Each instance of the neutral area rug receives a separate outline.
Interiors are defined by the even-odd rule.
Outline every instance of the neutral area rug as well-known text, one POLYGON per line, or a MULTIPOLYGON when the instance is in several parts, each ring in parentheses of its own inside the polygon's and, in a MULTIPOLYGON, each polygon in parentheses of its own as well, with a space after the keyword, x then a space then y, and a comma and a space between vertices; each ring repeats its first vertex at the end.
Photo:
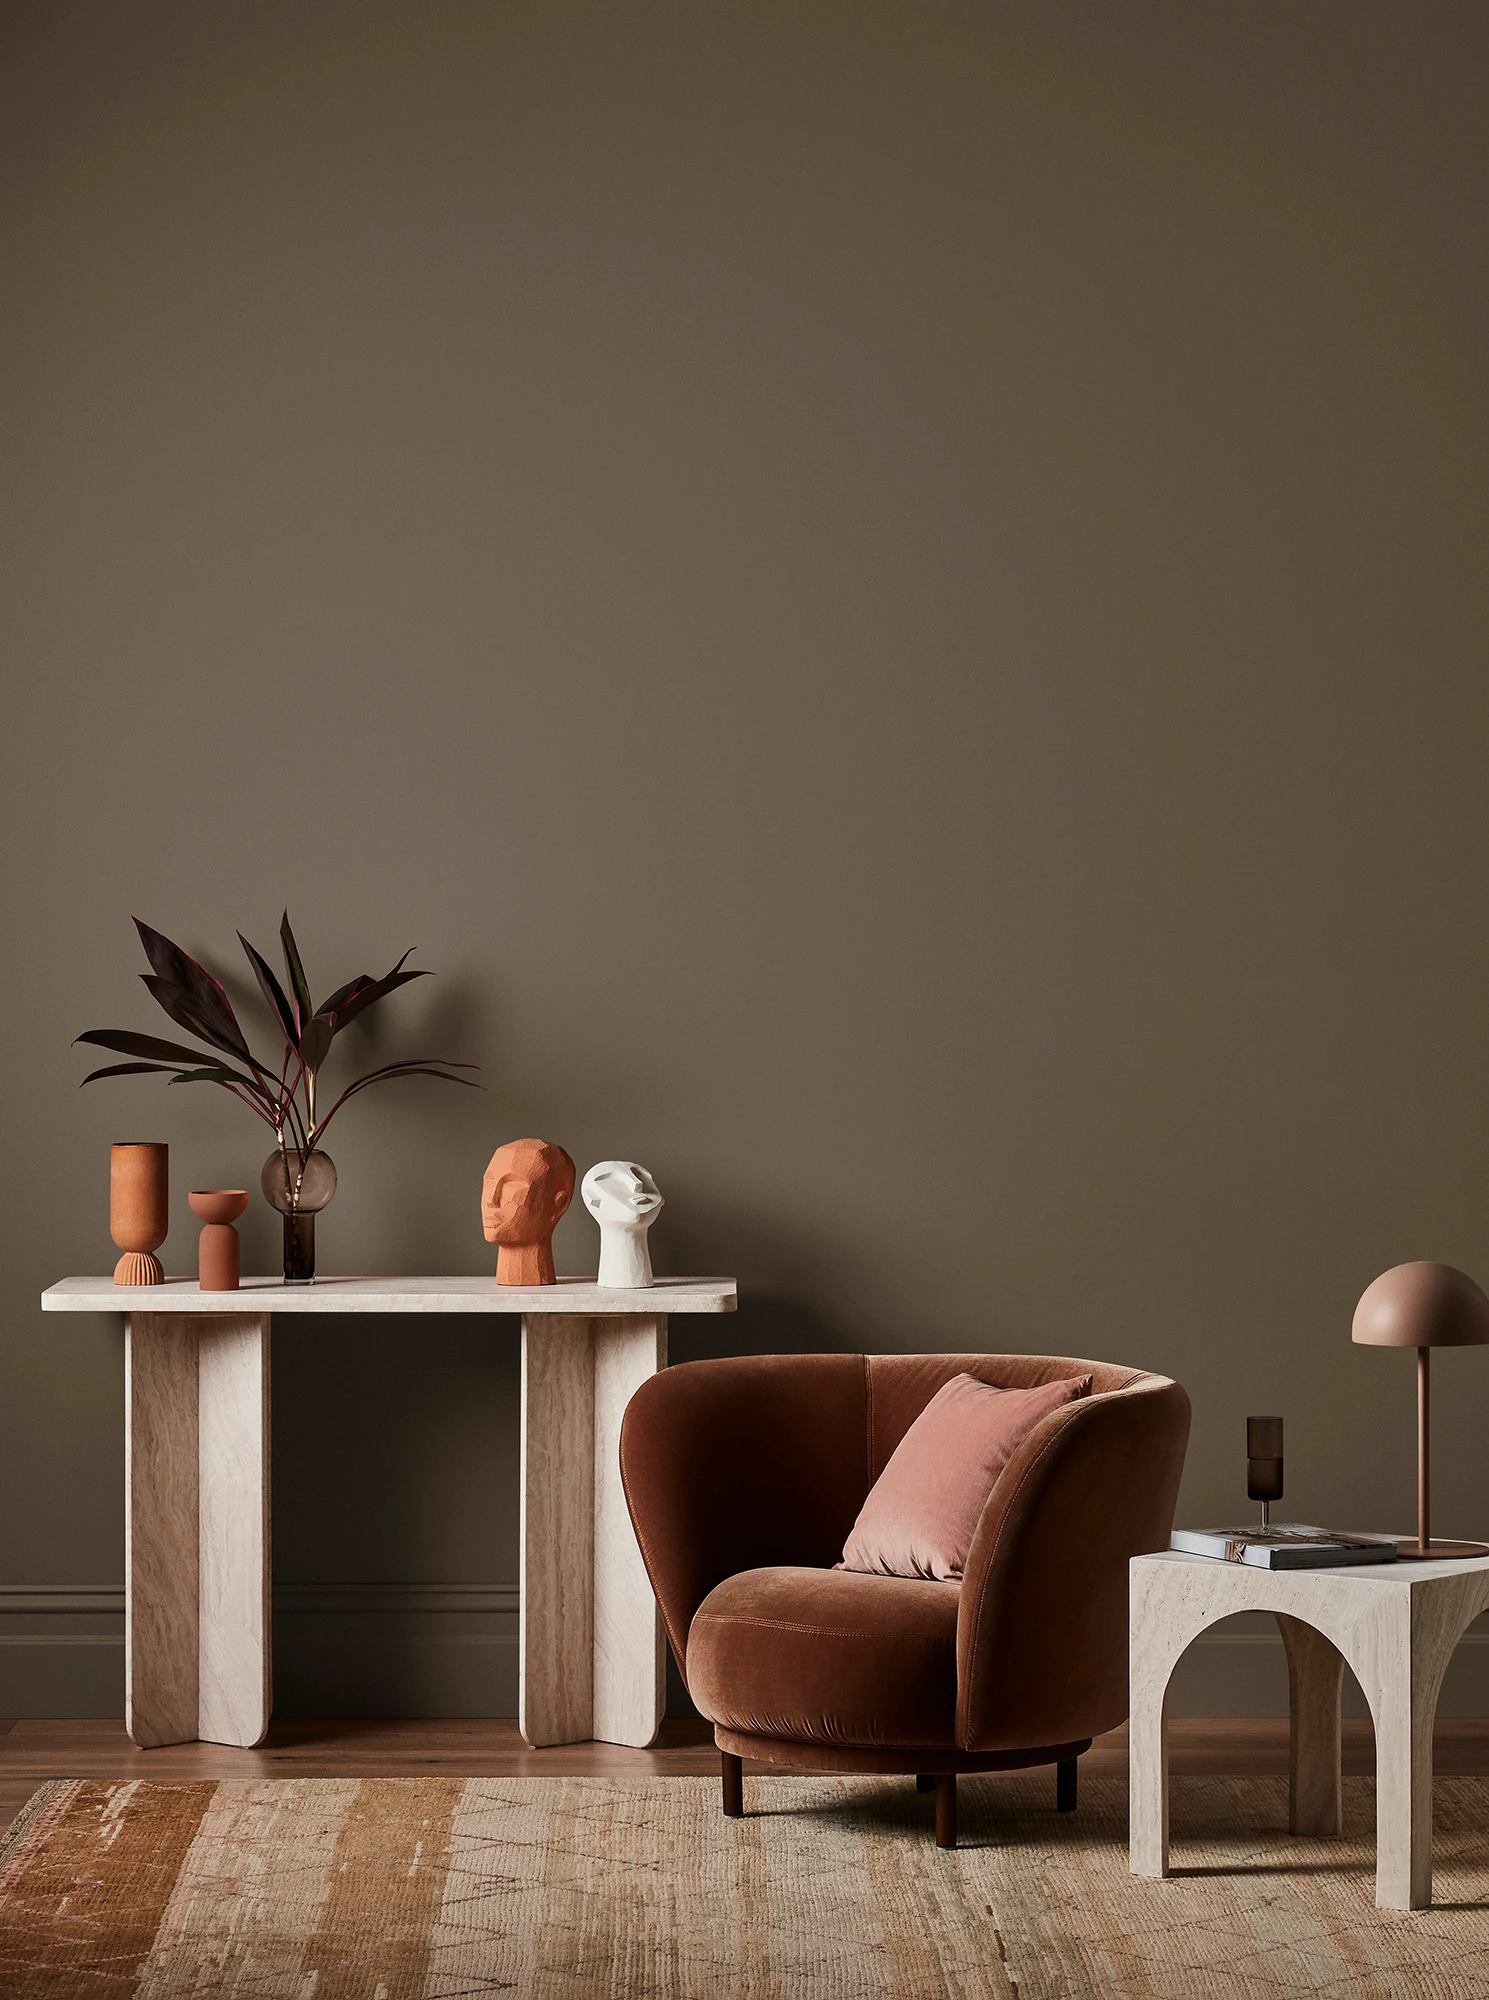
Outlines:
POLYGON ((409 1779, 175 1783, 63 1782, 37 1793, 0 1851, 0 1992, 9 2000, 177 2000, 208 1993, 283 2000, 439 2000, 478 1995, 596 1996, 1000 1996, 1000 2000, 1057 2000, 1083 1995, 1198 2000, 1210 1995, 1489 1996, 1489 1780, 1447 1779, 1437 1783, 1437 1908, 1408 1916, 1374 1910, 1371 1784, 1349 1781, 1347 1833, 1337 1841, 1289 1839, 1281 1780, 1174 1780, 1175 1877, 1153 1884, 1127 1874, 1124 1784, 1087 1780, 1077 1815, 1056 1816, 1047 1774, 963 1782, 963 1848, 940 1854, 929 1840, 931 1803, 904 1780, 780 1778, 746 1782, 747 1819, 724 1821, 715 1782, 698 1779, 409 1779))

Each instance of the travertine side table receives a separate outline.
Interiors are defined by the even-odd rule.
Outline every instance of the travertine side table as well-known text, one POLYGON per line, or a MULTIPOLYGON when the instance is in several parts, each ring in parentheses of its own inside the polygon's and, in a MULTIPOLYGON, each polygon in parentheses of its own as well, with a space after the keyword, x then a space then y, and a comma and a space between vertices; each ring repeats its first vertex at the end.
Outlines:
POLYGON ((1341 1687, 1345 1661, 1359 1680, 1374 1717, 1377 1767, 1377 1906, 1397 1910, 1425 1908, 1431 1904, 1433 1727, 1443 1674, 1466 1625, 1489 1605, 1489 1558, 1442 1562, 1418 1561, 1307 1571, 1272 1571, 1174 1552, 1134 1558, 1131 1564, 1130 1691, 1130 1866, 1135 1874, 1159 1877, 1168 1874, 1167 1688, 1174 1666, 1193 1638, 1217 1620, 1247 1610, 1268 1610, 1276 1615, 1288 1656, 1291 1712, 1290 1831, 1316 1835, 1339 1832, 1341 1804, 1341 1687))
POLYGON ((45 1311, 126 1313, 126 1724, 141 1748, 199 1739, 249 1747, 263 1740, 271 1712, 269 1370, 271 1314, 474 1313, 522 1316, 522 1398, 519 1724, 533 1746, 597 1739, 642 1747, 654 1740, 664 1708, 664 1652, 660 1622, 621 1490, 617 1443, 624 1406, 641 1381, 665 1365, 668 1315, 734 1311, 733 1280, 660 1279, 648 1289, 622 1290, 570 1278, 535 1288, 496 1286, 490 1277, 320 1278, 308 1286, 246 1277, 239 1292, 203 1293, 194 1279, 123 1288, 107 1278, 68 1278, 42 1294, 45 1311))

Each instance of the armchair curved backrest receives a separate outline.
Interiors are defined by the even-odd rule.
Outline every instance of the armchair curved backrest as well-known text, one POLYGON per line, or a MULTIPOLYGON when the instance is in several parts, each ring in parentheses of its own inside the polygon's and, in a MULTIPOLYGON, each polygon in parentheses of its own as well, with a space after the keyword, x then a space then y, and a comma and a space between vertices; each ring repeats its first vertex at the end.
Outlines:
POLYGON ((869 1486, 865 1369, 862 1355, 732 1357, 671 1366, 643 1382, 625 1410, 619 1443, 622 1480, 637 1537, 674 1655, 686 1681, 687 1636, 697 1608, 717 1583, 744 1570, 779 1565, 829 1567, 836 1562, 869 1486))
POLYGON ((699 1604, 720 1581, 743 1570, 791 1565, 827 1568, 836 1563, 863 1499, 907 1429, 943 1383, 964 1372, 998 1387, 1025 1387, 1090 1373, 1093 1393, 1045 1418, 1020 1445, 990 1495, 972 1545, 959 1606, 957 1742, 968 1751, 1065 1741, 1116 1726, 1126 1716, 1127 1561, 1167 1545, 1189 1428, 1189 1400, 1179 1384, 1142 1371, 1072 1358, 968 1354, 878 1356, 830 1355, 734 1357, 679 1365, 643 1382, 626 1411, 620 1441, 621 1472, 631 1515, 672 1647, 686 1681, 688 1632, 699 1604))
POLYGON ((1128 1576, 1131 1557, 1168 1547, 1190 1424, 1189 1398, 1176 1382, 1150 1374, 1065 1405, 1031 1432, 1006 1466, 987 1502, 969 1553, 959 1606, 957 1740, 965 1749, 992 1750, 1056 1738, 1074 1718, 1082 1734, 1097 1735, 1124 1722, 1128 1713, 1128 1576))

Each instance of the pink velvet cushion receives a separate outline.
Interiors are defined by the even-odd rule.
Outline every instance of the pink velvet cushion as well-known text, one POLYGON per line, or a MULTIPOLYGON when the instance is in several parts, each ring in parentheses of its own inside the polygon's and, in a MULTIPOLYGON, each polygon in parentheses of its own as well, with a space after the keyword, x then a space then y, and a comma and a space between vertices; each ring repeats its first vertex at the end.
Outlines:
POLYGON ((998 1389, 963 1373, 946 1382, 910 1426, 866 1498, 847 1541, 840 1568, 911 1578, 946 1580, 961 1577, 976 1527, 996 1480, 1024 1437, 1049 1413, 1090 1391, 1091 1376, 1054 1381, 1032 1389, 998 1389))

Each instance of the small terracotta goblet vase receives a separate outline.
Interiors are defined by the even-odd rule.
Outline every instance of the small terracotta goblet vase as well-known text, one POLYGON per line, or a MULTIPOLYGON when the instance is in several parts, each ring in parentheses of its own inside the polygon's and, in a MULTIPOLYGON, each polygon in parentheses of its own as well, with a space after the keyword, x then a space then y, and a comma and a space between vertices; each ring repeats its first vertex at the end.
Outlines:
POLYGON ((110 1213, 111 1236, 123 1253, 114 1270, 115 1285, 156 1285, 164 1282, 163 1266, 153 1253, 164 1241, 168 1231, 168 1146, 164 1143, 123 1143, 111 1146, 110 1213))
POLYGON ((199 1242, 199 1288, 204 1291, 226 1291, 238 1289, 240 1284, 240 1242, 233 1224, 247 1207, 249 1196, 247 1190, 194 1190, 187 1195, 192 1212, 204 1223, 199 1242))

